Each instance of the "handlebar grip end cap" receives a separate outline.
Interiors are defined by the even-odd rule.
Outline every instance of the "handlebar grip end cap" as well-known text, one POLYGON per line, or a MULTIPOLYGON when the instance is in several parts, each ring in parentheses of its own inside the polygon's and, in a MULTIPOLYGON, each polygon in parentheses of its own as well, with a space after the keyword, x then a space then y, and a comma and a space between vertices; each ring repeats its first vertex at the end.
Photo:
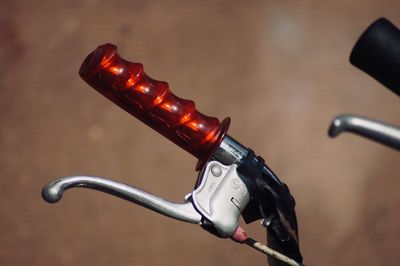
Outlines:
POLYGON ((378 19, 369 26, 361 36, 355 45, 350 56, 350 61, 353 65, 367 73, 400 97, 400 30, 387 19, 382 17, 378 19))

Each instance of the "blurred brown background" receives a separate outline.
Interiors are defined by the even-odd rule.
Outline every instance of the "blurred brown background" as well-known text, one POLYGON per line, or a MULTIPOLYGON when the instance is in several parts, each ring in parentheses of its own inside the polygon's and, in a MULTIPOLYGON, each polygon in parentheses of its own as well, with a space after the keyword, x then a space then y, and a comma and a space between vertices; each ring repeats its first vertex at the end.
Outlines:
MULTIPOLYGON (((218 239, 193 225, 180 223, 105 194, 86 190, 70 190, 59 204, 49 205, 39 197, 42 186, 56 177, 77 174, 104 176, 133 185, 175 201, 182 201, 184 194, 192 189, 195 179, 195 159, 115 106, 83 82, 77 74, 80 65, 86 55, 101 43, 110 42, 117 44, 123 58, 144 63, 146 72, 156 79, 168 81, 173 91, 179 96, 195 100, 200 111, 221 118, 231 116, 230 134, 262 155, 271 167, 290 187, 296 198, 303 254, 307 265, 399 265, 400 204, 400 158, 397 152, 359 137, 347 134, 332 140, 325 134, 332 118, 342 112, 360 114, 400 125, 400 101, 395 95, 348 63, 348 56, 358 36, 376 17, 385 16, 400 27, 400 2, 396 0, 320 1, 106 1, 4 1, 0 3, 0 240, 0 265, 192 265, 266 265, 266 258, 252 250, 227 240, 218 239)), ((255 238, 265 241, 265 234, 258 222, 246 227, 255 238)))

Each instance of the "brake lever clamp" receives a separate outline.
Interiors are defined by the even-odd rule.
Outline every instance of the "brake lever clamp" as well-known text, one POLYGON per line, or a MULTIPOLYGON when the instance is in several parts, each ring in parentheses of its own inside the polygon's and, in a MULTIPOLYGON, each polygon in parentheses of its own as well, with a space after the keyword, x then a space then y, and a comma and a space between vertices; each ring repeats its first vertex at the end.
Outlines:
POLYGON ((245 184, 237 171, 237 165, 233 164, 228 167, 216 161, 211 161, 205 165, 199 176, 199 180, 197 188, 193 192, 191 196, 192 201, 195 208, 203 217, 202 227, 206 230, 220 237, 231 237, 237 229, 239 225, 239 219, 242 212, 247 205, 250 199, 250 194, 245 184))

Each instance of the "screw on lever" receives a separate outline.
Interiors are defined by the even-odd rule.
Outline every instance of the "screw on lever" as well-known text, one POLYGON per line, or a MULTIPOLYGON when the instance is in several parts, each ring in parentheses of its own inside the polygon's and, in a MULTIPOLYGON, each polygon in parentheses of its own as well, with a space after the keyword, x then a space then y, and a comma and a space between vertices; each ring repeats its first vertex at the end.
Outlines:
POLYGON ((110 100, 167 138, 199 159, 198 170, 209 159, 224 137, 229 127, 230 119, 226 118, 221 124, 216 117, 208 117, 196 110, 194 102, 180 98, 171 93, 167 82, 154 80, 145 73, 142 64, 129 62, 121 58, 117 52, 117 46, 110 44, 105 44, 100 46, 87 56, 80 68, 79 74, 86 82, 110 100))

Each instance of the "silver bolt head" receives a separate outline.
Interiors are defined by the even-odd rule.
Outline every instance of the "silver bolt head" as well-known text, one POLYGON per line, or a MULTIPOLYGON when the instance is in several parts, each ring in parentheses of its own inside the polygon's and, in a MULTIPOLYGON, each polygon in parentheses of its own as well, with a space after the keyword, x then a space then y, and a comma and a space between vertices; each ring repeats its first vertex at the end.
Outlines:
POLYGON ((213 165, 211 168, 211 173, 216 177, 217 177, 221 176, 222 172, 222 171, 221 167, 217 165, 213 165))

